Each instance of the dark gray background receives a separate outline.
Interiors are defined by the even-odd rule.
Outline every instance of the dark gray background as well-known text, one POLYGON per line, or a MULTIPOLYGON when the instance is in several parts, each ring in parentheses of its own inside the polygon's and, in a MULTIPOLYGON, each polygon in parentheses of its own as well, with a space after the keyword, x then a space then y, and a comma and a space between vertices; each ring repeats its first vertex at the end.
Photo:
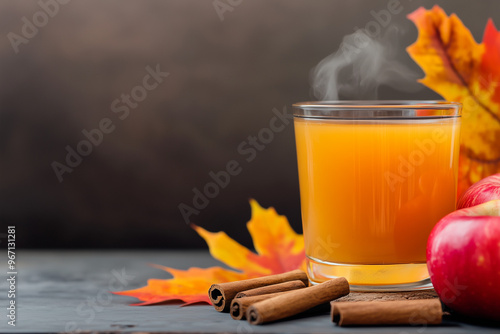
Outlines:
MULTIPOLYGON (((37 1, 1 1, 0 7, 0 224, 17 226, 18 247, 44 248, 69 247, 127 248, 134 247, 175 248, 200 247, 205 244, 185 223, 178 209, 180 203, 191 204, 194 187, 202 188, 209 180, 208 172, 222 170, 230 159, 240 162, 243 169, 192 221, 212 231, 223 230, 246 245, 251 243, 244 224, 250 217, 249 198, 256 198, 263 206, 272 206, 287 216, 296 230, 301 231, 299 198, 293 127, 288 125, 250 164, 237 150, 239 144, 268 125, 274 107, 281 110, 295 102, 313 99, 309 79, 310 71, 318 62, 337 49, 343 36, 373 20, 370 11, 386 10, 388 1, 352 1, 247 0, 225 13, 222 22, 211 1, 179 0, 72 1, 59 7, 59 11, 16 55, 7 37, 9 32, 20 33, 24 16, 31 20, 40 7, 37 1), (83 137, 81 130, 96 128, 102 118, 110 118, 116 126, 113 133, 105 135, 102 143, 59 183, 51 166, 52 161, 64 162, 67 144, 74 148, 83 137), (142 82, 147 66, 157 66, 171 75, 122 121, 110 109, 111 102, 142 82)), ((422 5, 428 8, 437 3, 450 13, 455 11, 479 41, 489 16, 500 25, 500 3, 496 1, 419 1, 401 0, 402 12, 391 17, 391 24, 397 24, 404 33, 397 46, 398 58, 415 71, 420 70, 406 54, 405 48, 416 39, 417 30, 405 16, 422 5)), ((402 93, 387 87, 380 87, 379 99, 436 99, 438 95, 425 88, 413 93, 402 93)))

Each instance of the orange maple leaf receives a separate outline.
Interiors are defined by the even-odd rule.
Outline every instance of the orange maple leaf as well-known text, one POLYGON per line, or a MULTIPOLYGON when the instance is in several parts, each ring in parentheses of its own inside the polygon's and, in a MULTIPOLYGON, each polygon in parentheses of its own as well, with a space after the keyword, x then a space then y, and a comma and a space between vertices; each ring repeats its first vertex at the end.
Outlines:
POLYGON ((487 176, 500 172, 500 34, 496 29, 491 19, 487 23, 482 44, 477 43, 470 32, 455 14, 449 16, 438 6, 434 6, 430 11, 421 7, 407 17, 414 22, 419 32, 417 41, 407 48, 408 53, 424 71, 426 75, 420 82, 435 91, 447 100, 462 102, 463 108, 460 155, 459 160, 459 174, 458 195, 462 194, 469 186, 487 176))
POLYGON ((191 225, 199 235, 207 242, 211 256, 238 271, 218 267, 204 268, 190 268, 186 270, 180 270, 162 266, 154 266, 168 272, 172 275, 173 279, 148 279, 147 286, 137 289, 112 293, 135 297, 142 301, 132 305, 148 305, 173 300, 182 300, 186 305, 203 302, 210 303, 207 292, 211 284, 226 282, 280 273, 297 269, 305 269, 305 257, 303 236, 294 232, 285 216, 278 215, 274 208, 263 209, 255 200, 250 200, 252 212, 251 220, 246 224, 252 238, 256 253, 243 246, 223 232, 213 233, 193 224, 191 225))

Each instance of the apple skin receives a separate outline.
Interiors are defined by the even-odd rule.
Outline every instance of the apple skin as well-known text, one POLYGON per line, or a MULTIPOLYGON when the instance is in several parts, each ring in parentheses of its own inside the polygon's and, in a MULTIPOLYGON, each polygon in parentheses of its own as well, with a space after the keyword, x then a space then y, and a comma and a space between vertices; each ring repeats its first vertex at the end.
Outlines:
POLYGON ((500 173, 498 173, 487 177, 477 182, 468 188, 463 194, 458 201, 457 205, 457 209, 460 209, 470 207, 484 203, 493 200, 500 199, 500 173))
POLYGON ((432 283, 442 302, 456 312, 470 317, 487 319, 496 321, 500 320, 500 200, 496 200, 453 212, 441 219, 431 232, 427 245, 427 265, 432 283))

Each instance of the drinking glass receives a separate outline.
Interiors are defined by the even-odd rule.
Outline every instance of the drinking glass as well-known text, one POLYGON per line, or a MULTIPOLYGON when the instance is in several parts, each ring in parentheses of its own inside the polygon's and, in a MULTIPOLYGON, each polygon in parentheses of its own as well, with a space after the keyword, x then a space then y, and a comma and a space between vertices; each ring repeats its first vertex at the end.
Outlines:
POLYGON ((335 277, 345 277, 349 282, 352 290, 399 291, 432 288, 426 266, 426 243, 432 228, 445 215, 455 210, 456 201, 461 107, 459 103, 439 101, 327 101, 323 102, 306 102, 294 104, 294 121, 299 177, 302 218, 309 279, 313 285, 335 277))

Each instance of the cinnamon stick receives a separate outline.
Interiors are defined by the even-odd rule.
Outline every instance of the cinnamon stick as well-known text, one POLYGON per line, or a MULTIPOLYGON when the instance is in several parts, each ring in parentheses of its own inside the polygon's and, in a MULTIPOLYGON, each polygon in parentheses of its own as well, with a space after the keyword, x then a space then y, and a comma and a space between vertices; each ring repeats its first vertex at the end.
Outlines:
POLYGON ((331 302, 331 311, 332 321, 336 323, 340 326, 367 325, 399 325, 408 324, 412 325, 419 324, 435 325, 441 323, 443 314, 441 302, 437 299, 412 300, 392 301, 348 302, 331 302))
POLYGON ((268 294, 272 294, 277 292, 288 291, 303 288, 307 286, 303 281, 297 280, 265 286, 244 291, 239 292, 234 298, 248 297, 268 294))
POLYGON ((246 317, 250 324, 261 324, 282 319, 288 317, 301 313, 319 305, 346 295, 349 293, 349 285, 346 279, 342 277, 333 279, 317 285, 288 292, 275 297, 255 303, 248 308, 246 313, 246 317))
POLYGON ((248 307, 257 302, 265 300, 283 294, 292 292, 290 291, 281 291, 283 292, 278 292, 267 294, 250 296, 246 297, 238 297, 232 300, 230 308, 230 314, 233 319, 238 320, 246 319, 246 311, 248 307))
POLYGON ((308 283, 308 279, 306 273, 300 270, 295 270, 289 272, 280 274, 232 282, 216 284, 213 284, 208 291, 209 298, 216 310, 220 312, 228 312, 230 307, 231 302, 239 292, 264 286, 296 280, 301 280, 306 286, 308 283))

